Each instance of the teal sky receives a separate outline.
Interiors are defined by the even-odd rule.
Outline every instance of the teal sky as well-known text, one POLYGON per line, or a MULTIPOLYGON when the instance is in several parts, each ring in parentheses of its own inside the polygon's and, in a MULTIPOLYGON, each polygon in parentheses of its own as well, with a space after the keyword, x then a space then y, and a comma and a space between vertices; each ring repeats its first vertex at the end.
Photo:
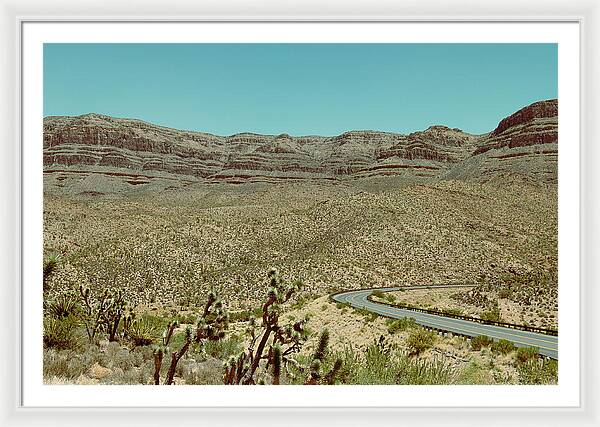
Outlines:
POLYGON ((367 129, 407 133, 436 124, 457 127, 472 133, 483 133, 493 130, 502 118, 535 101, 557 97, 557 44, 44 44, 44 115, 76 115, 94 112, 120 117, 131 117, 171 127, 227 135, 245 131, 268 134, 288 133, 294 135, 335 135, 348 130, 367 129))

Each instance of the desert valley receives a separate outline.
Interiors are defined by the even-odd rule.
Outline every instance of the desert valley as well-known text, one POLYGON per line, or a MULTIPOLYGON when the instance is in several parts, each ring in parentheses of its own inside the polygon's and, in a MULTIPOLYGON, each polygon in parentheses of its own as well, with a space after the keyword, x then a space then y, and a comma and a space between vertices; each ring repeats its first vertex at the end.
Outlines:
POLYGON ((538 349, 501 340, 426 327, 408 318, 387 318, 330 298, 332 294, 350 290, 395 287, 394 292, 373 292, 372 300, 453 316, 539 329, 558 335, 558 241, 558 100, 535 102, 502 119, 488 134, 475 135, 437 124, 407 135, 369 130, 352 130, 336 136, 299 136, 244 133, 228 136, 172 129, 136 120, 93 114, 44 118, 44 380, 52 384, 556 384, 558 361, 538 354, 538 349))

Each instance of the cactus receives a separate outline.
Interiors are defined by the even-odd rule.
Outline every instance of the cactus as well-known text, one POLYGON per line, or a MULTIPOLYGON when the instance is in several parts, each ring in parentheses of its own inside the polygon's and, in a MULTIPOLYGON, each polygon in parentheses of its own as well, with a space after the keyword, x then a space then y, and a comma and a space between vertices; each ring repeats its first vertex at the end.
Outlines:
POLYGON ((167 375, 166 379, 165 384, 170 385, 173 383, 173 379, 175 374, 176 367, 179 361, 187 351, 192 341, 192 331, 189 326, 186 330, 185 340, 183 345, 179 351, 171 353, 171 361, 167 375))
POLYGON ((323 373, 322 370, 327 354, 327 349, 329 341, 329 333, 327 329, 322 331, 311 362, 309 366, 309 374, 304 384, 309 385, 326 384, 330 385, 334 384, 342 367, 343 363, 341 359, 336 359, 331 370, 327 373, 323 373))
MULTIPOLYGON (((173 384, 175 374, 177 365, 181 359, 187 352, 193 343, 201 344, 204 340, 217 341, 225 337, 225 331, 228 326, 229 317, 226 306, 220 301, 214 292, 210 292, 208 296, 207 302, 204 307, 202 314, 199 318, 194 329, 190 326, 186 327, 184 343, 178 351, 171 352, 171 358, 168 371, 163 384, 169 385, 173 384)), ((163 334, 162 341, 163 346, 160 352, 155 352, 155 362, 154 385, 160 385, 160 372, 162 364, 163 355, 166 351, 162 349, 169 345, 173 336, 175 329, 179 326, 179 322, 173 321, 167 327, 163 334)))
POLYGON ((327 329, 324 329, 321 334, 319 338, 318 344, 315 350, 315 352, 313 358, 316 360, 324 360, 325 355, 329 341, 329 333, 327 329))
POLYGON ((278 343, 272 347, 273 353, 273 380, 272 385, 280 385, 281 366, 281 362, 282 356, 281 347, 278 343))
POLYGON ((155 368, 154 373, 154 377, 153 375, 155 385, 159 385, 160 383, 160 371, 164 354, 164 349, 161 347, 159 347, 154 350, 154 364, 155 368))
POLYGON ((128 308, 128 305, 121 290, 107 289, 98 297, 93 297, 89 288, 79 287, 79 295, 84 314, 83 319, 86 330, 90 343, 95 343, 98 331, 105 331, 108 335, 109 341, 116 341, 118 328, 121 320, 128 308))
POLYGON ((277 270, 271 268, 267 275, 269 288, 262 309, 260 330, 256 331, 258 326, 255 321, 251 319, 247 333, 250 343, 247 349, 234 360, 230 360, 224 367, 223 380, 225 384, 256 384, 255 377, 262 378, 262 374, 257 376, 262 361, 266 361, 266 369, 273 365, 273 384, 279 384, 282 366, 287 368, 288 364, 296 365, 291 355, 298 352, 306 338, 304 328, 305 320, 299 321, 291 325, 280 326, 279 319, 283 305, 299 290, 296 284, 288 285, 279 279, 277 270))

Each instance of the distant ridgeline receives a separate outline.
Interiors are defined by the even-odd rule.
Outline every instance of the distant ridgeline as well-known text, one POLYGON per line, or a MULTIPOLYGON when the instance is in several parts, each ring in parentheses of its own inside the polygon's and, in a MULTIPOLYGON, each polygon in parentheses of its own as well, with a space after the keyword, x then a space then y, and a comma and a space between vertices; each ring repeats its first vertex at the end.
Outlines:
POLYGON ((350 131, 334 137, 314 136, 264 135, 244 133, 224 137, 200 132, 183 131, 155 125, 138 120, 117 118, 96 114, 77 116, 53 116, 44 118, 44 171, 46 191, 63 191, 74 193, 94 191, 99 193, 124 192, 141 189, 156 190, 181 187, 193 183, 210 183, 279 182, 313 180, 340 182, 374 176, 397 176, 415 182, 442 179, 463 179, 483 181, 509 177, 541 183, 556 184, 557 178, 558 100, 546 100, 529 105, 501 121, 495 130, 487 134, 475 135, 443 126, 432 126, 425 130, 406 135, 374 131, 350 131))

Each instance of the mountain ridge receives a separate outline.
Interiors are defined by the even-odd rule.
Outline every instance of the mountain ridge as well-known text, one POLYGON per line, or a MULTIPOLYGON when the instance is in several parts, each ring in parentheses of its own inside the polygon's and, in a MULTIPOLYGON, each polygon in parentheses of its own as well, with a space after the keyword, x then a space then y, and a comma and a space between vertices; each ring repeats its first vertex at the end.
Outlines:
POLYGON ((487 180, 493 175, 511 173, 522 174, 544 182, 556 183, 556 159, 549 161, 557 152, 558 100, 544 100, 529 105, 501 120, 494 130, 486 134, 476 135, 442 125, 431 125, 427 129, 406 134, 371 130, 352 130, 333 136, 308 135, 292 136, 287 134, 269 135, 245 132, 227 136, 219 136, 204 132, 180 130, 129 118, 117 118, 91 112, 80 116, 49 116, 44 119, 44 174, 46 190, 82 192, 82 188, 101 182, 102 192, 119 192, 147 187, 157 189, 172 188, 174 183, 213 182, 243 183, 248 182, 271 182, 314 180, 339 181, 377 176, 395 175, 413 181, 432 179, 466 179, 487 180))

